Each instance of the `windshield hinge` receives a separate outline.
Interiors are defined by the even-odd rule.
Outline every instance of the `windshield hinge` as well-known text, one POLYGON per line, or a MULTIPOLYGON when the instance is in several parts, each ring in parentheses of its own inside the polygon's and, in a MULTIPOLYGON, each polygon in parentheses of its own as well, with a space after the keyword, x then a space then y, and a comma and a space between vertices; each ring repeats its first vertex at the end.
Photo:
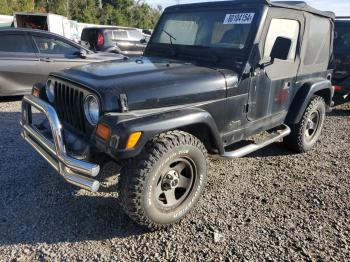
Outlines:
POLYGON ((247 113, 249 112, 249 104, 245 104, 244 107, 244 112, 247 113))
POLYGON ((128 102, 127 95, 124 93, 123 93, 119 95, 119 103, 121 108, 121 112, 127 112, 129 111, 128 106, 128 102))

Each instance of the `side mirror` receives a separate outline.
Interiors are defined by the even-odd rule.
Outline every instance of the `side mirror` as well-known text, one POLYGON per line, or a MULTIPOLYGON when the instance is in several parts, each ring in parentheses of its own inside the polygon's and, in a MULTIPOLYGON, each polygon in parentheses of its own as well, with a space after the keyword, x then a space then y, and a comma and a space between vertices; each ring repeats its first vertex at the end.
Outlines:
POLYGON ((278 37, 275 42, 272 49, 270 57, 271 57, 271 61, 272 61, 276 60, 274 59, 287 60, 292 46, 292 40, 288 38, 282 37, 278 37))
POLYGON ((147 43, 147 40, 144 38, 140 40, 140 43, 145 44, 147 43))
POLYGON ((87 51, 84 49, 80 49, 79 54, 80 58, 85 59, 87 58, 87 51))

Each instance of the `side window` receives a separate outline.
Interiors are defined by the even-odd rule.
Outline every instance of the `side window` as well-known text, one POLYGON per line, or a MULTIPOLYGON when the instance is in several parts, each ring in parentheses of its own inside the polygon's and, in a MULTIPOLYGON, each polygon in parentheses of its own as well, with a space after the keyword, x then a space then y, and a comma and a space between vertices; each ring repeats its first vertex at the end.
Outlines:
POLYGON ((115 40, 128 40, 128 35, 126 30, 110 30, 106 31, 106 32, 110 39, 115 40))
POLYGON ((290 52, 288 58, 289 61, 294 61, 295 59, 297 47, 299 33, 300 29, 300 25, 298 21, 294 20, 284 19, 272 19, 270 25, 268 33, 266 39, 264 50, 264 58, 266 58, 270 57, 271 52, 276 39, 279 37, 283 37, 288 38, 292 40, 292 44, 290 52))
POLYGON ((328 63, 329 59, 329 51, 331 39, 330 36, 331 29, 331 25, 329 21, 325 19, 321 19, 316 17, 313 17, 310 22, 310 28, 308 36, 307 46, 305 54, 304 65, 321 64, 328 63))
POLYGON ((25 35, 17 34, 7 34, 3 35, 0 35, 0 52, 4 52, 25 53, 34 53, 33 47, 32 46, 30 42, 26 39, 25 35))
POLYGON ((60 40, 51 38, 45 37, 34 36, 34 40, 38 48, 40 53, 46 54, 59 55, 73 55, 78 53, 79 49, 67 43, 60 40))

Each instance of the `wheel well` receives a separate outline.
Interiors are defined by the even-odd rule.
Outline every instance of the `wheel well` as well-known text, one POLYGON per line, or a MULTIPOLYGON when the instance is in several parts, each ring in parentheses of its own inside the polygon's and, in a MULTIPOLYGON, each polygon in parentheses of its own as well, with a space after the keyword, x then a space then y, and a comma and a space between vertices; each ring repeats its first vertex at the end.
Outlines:
POLYGON ((202 123, 199 123, 195 124, 182 127, 177 129, 191 134, 199 139, 204 145, 209 152, 213 152, 218 150, 218 146, 215 141, 214 137, 209 127, 206 125, 202 123))
POLYGON ((313 95, 316 95, 322 97, 325 101, 327 105, 330 105, 331 103, 332 98, 331 97, 331 91, 328 89, 323 89, 319 91, 318 91, 313 95))

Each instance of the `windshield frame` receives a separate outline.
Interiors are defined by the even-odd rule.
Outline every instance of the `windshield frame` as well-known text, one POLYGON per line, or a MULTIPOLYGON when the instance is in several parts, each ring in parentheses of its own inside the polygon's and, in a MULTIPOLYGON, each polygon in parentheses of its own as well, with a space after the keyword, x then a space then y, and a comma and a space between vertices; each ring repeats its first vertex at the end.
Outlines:
POLYGON ((202 8, 204 7, 193 9, 183 10, 165 10, 163 14, 159 20, 145 51, 145 56, 159 56, 169 58, 174 58, 172 51, 178 54, 176 56, 184 56, 189 55, 195 51, 197 51, 200 56, 202 48, 202 56, 204 54, 203 50, 211 49, 211 54, 218 57, 219 59, 223 58, 231 57, 231 60, 236 59, 247 61, 253 45, 260 23, 263 11, 262 6, 253 6, 255 7, 247 6, 243 7, 238 5, 229 9, 225 8, 202 8), (207 47, 203 47, 192 45, 181 45, 174 43, 154 43, 154 39, 157 33, 165 28, 160 28, 168 17, 169 14, 199 13, 208 12, 218 12, 220 11, 227 14, 240 13, 255 13, 253 21, 252 20, 250 31, 246 40, 244 48, 240 49, 232 48, 207 47))

